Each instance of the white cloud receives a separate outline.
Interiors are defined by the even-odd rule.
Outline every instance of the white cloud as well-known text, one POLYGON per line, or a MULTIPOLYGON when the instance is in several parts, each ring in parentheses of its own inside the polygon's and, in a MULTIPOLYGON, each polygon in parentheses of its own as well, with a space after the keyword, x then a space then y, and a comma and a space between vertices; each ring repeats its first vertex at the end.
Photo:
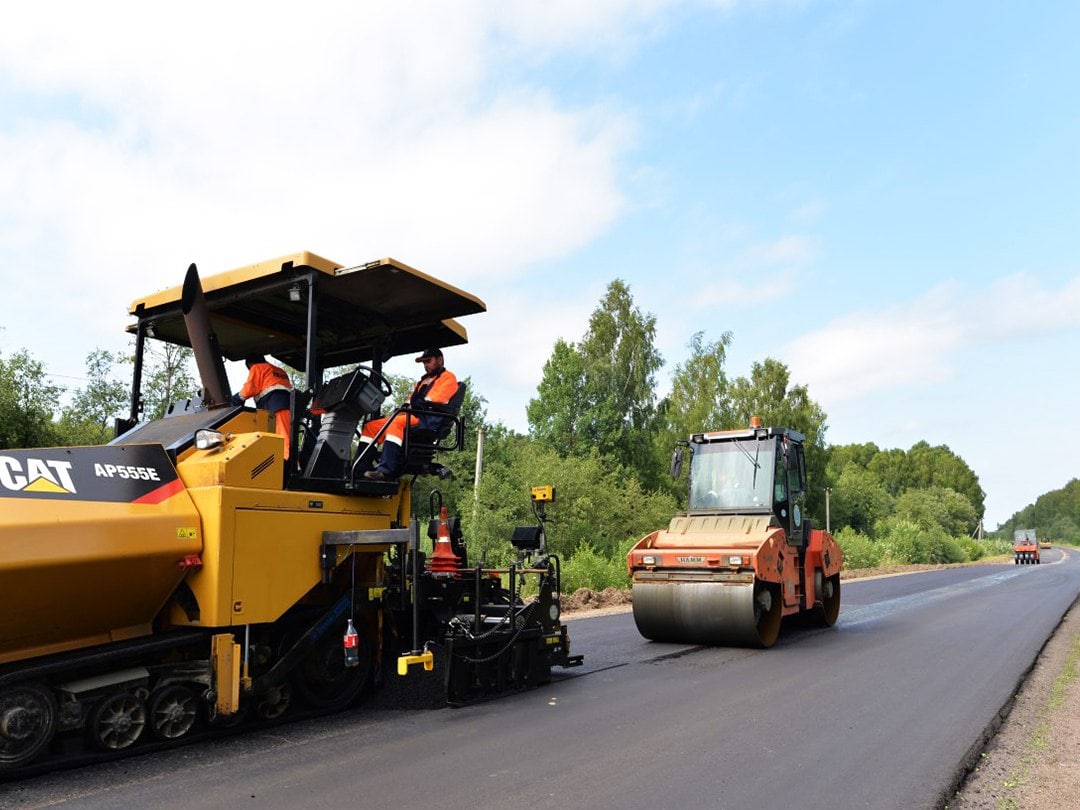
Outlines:
POLYGON ((805 202, 800 205, 792 212, 791 217, 792 221, 796 223, 804 226, 816 223, 822 219, 828 212, 828 203, 822 199, 813 199, 805 202))
POLYGON ((941 284, 915 300, 873 310, 864 310, 838 318, 820 329, 800 336, 780 351, 795 378, 807 384, 823 402, 837 403, 876 392, 904 387, 927 388, 956 376, 959 351, 976 346, 992 352, 995 345, 1020 343, 1042 335, 1080 328, 1080 277, 1074 278, 1057 291, 1040 288, 1037 280, 1019 273, 973 291, 955 283, 941 284))
POLYGON ((461 350, 460 375, 473 375, 477 388, 488 400, 489 417, 520 431, 528 430, 525 409, 542 378, 544 365, 550 357, 555 343, 560 338, 570 342, 577 342, 587 330, 589 317, 603 294, 605 286, 599 282, 588 282, 583 289, 575 290, 572 298, 559 296, 555 291, 539 295, 529 295, 504 286, 487 301, 490 311, 484 315, 468 319, 470 346, 461 350))
MULTIPOLYGON (((500 82, 509 42, 538 54, 564 46, 604 55, 616 40, 632 44, 665 4, 644 0, 561 5, 565 27, 553 8, 500 2, 363 4, 329 3, 299 9, 292 3, 194 5, 171 17, 146 3, 23 4, 0 27, 0 121, 0 247, 7 277, 18 271, 18 289, 0 302, 3 348, 27 345, 44 358, 67 355, 72 333, 84 344, 117 347, 128 301, 178 282, 189 261, 210 273, 306 248, 350 264, 388 254, 464 287, 519 277, 537 262, 570 253, 603 233, 626 209, 619 164, 634 145, 635 123, 624 111, 606 105, 567 107, 536 86, 500 82)), ((65 368, 78 369, 83 358, 66 358, 65 368)))
POLYGON ((687 271, 699 280, 687 300, 694 309, 701 310, 730 305, 734 302, 752 302, 756 305, 785 298, 795 291, 799 277, 804 267, 811 262, 816 252, 812 240, 798 235, 786 235, 769 242, 753 243, 741 248, 728 260, 709 268, 699 267, 687 271))

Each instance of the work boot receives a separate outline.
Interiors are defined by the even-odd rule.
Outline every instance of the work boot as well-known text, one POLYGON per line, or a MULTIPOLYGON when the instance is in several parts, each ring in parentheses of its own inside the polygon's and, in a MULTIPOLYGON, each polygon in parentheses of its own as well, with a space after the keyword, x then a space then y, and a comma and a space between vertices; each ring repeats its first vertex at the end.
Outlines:
POLYGON ((388 476, 378 469, 366 471, 363 476, 366 480, 381 481, 387 480, 388 476))
POLYGON ((385 441, 382 447, 382 455, 376 470, 382 472, 385 478, 397 478, 399 471, 399 460, 401 452, 401 446, 391 441, 385 441))
POLYGON ((357 458, 359 462, 355 470, 362 475, 374 469, 379 458, 379 454, 373 443, 367 442, 361 442, 358 448, 357 458))

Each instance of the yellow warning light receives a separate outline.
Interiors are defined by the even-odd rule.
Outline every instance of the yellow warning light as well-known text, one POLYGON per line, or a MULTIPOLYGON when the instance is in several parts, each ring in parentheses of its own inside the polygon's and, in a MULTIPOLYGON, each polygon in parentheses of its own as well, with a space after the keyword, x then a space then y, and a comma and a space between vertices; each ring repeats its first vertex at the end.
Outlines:
POLYGON ((760 417, 756 416, 751 416, 750 421, 750 428, 761 428, 762 424, 760 417))

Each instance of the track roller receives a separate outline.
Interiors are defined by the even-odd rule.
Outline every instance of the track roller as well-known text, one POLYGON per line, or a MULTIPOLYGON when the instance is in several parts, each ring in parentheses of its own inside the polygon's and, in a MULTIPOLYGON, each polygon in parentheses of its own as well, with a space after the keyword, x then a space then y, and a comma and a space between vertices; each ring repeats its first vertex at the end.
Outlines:
POLYGON ((123 692, 119 692, 104 698, 92 712, 87 727, 91 742, 99 750, 105 751, 125 749, 137 742, 142 735, 147 722, 147 708, 145 702, 134 694, 123 692))
POLYGON ((23 683, 0 691, 0 770, 17 767, 30 761, 49 744, 56 729, 57 713, 56 701, 48 689, 33 683, 23 683))
POLYGON ((199 713, 199 702, 194 692, 186 686, 178 685, 171 685, 158 690, 151 695, 149 706, 149 717, 152 734, 159 740, 173 740, 181 738, 190 732, 197 722, 199 713))

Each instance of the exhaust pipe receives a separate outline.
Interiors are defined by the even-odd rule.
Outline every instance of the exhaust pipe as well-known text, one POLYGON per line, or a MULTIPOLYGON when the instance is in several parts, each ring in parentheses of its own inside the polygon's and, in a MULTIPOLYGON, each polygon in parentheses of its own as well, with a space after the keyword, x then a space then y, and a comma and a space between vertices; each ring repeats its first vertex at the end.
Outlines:
POLYGON ((182 290, 181 305, 189 340, 195 356, 203 388, 203 405, 209 409, 225 406, 231 402, 231 390, 216 336, 211 327, 208 308, 196 266, 193 262, 187 270, 182 290))

